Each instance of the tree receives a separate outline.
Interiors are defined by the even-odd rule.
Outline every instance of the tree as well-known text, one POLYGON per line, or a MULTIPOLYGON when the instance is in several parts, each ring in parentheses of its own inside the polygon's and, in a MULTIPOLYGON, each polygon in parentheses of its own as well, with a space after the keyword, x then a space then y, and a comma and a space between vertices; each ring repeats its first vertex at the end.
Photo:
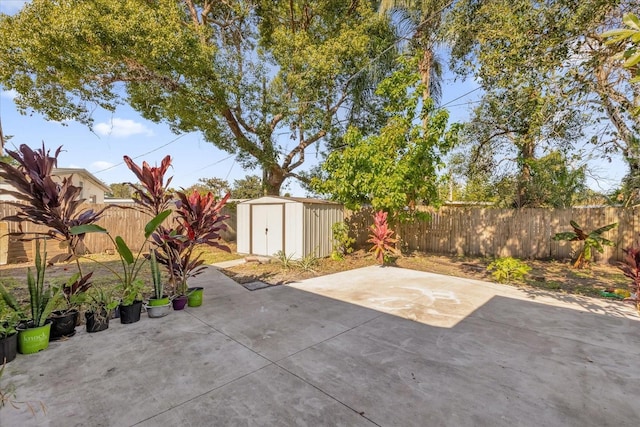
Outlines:
POLYGON ((632 114, 640 105, 640 88, 630 85, 631 71, 615 58, 616 48, 605 45, 600 35, 605 29, 620 27, 624 13, 637 8, 637 0, 589 0, 578 2, 571 0, 499 0, 488 2, 477 0, 460 0, 456 5, 448 23, 449 32, 456 34, 452 57, 457 70, 464 75, 474 74, 486 89, 498 86, 508 89, 514 76, 543 76, 542 83, 548 81, 559 88, 558 92, 577 109, 589 114, 589 119, 583 121, 583 129, 593 135, 591 140, 605 158, 619 152, 629 166, 630 182, 640 181, 640 159, 640 145, 636 136, 640 125, 640 118, 632 114))
POLYGON ((231 191, 233 199, 251 199, 260 197, 264 195, 262 184, 259 176, 255 175, 250 175, 238 180, 234 180, 233 187, 231 191))
POLYGON ((338 110, 350 111, 357 96, 356 76, 390 45, 393 35, 387 20, 377 15, 369 1, 266 1, 160 0, 152 2, 109 0, 69 1, 32 0, 15 16, 0 16, 0 85, 17 92, 15 102, 22 113, 34 109, 49 119, 60 121, 74 119, 91 126, 91 111, 97 106, 113 111, 118 103, 127 103, 149 120, 168 123, 175 132, 200 132, 207 141, 235 155, 244 168, 262 167, 266 193, 278 195, 282 182, 291 177, 298 177, 296 170, 304 163, 306 149, 343 130, 338 110))
POLYGON ((195 190, 199 192, 200 194, 205 195, 210 192, 218 199, 222 198, 230 191, 230 187, 229 183, 225 180, 218 178, 199 178, 198 183, 191 186, 186 189, 185 192, 187 195, 195 190))
POLYGON ((499 174, 499 163, 515 180, 515 190, 506 204, 515 207, 528 207, 539 206, 543 199, 536 191, 542 189, 534 181, 534 166, 538 160, 540 153, 555 150, 567 151, 572 149, 572 144, 582 136, 582 114, 571 107, 564 96, 551 85, 547 77, 529 72, 524 81, 518 81, 516 75, 512 76, 510 87, 501 87, 498 83, 485 92, 469 123, 465 126, 464 139, 472 148, 472 155, 469 160, 472 171, 478 170, 480 165, 489 165, 493 175, 499 174), (478 161, 481 156, 484 160, 478 161))
POLYGON ((312 180, 312 186, 319 194, 329 194, 331 198, 344 204, 351 209, 358 209, 368 204, 376 211, 382 210, 391 213, 396 220, 402 220, 413 214, 418 203, 434 204, 438 203, 437 184, 437 171, 441 165, 441 156, 447 152, 455 142, 456 128, 447 129, 448 112, 435 109, 432 102, 422 105, 422 88, 416 66, 417 58, 402 63, 403 67, 381 83, 378 91, 387 101, 386 108, 391 116, 378 135, 364 137, 358 129, 350 128, 345 137, 346 147, 330 154, 322 167, 325 176, 312 180), (415 123, 421 118, 426 118, 426 128, 415 123))
MULTIPOLYGON (((402 16, 400 24, 409 22, 412 34, 407 47, 410 54, 418 54, 417 68, 421 78, 423 103, 427 103, 430 98, 437 103, 441 97, 442 65, 436 53, 439 34, 445 10, 452 2, 445 0, 381 0, 379 8, 380 13, 389 13, 400 12, 402 16)), ((427 125, 426 120, 423 125, 427 125)))
POLYGON ((126 183, 113 183, 109 185, 110 190, 107 196, 113 198, 132 198, 132 191, 130 186, 126 183))

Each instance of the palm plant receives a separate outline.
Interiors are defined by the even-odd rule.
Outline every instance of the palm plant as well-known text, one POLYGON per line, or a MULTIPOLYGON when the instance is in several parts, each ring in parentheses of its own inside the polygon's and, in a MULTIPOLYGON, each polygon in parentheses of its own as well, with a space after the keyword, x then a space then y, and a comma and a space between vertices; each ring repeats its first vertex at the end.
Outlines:
POLYGON ((590 232, 585 232, 582 227, 571 219, 570 224, 574 231, 557 233, 552 239, 556 241, 562 240, 567 241, 582 241, 583 245, 574 263, 574 268, 584 268, 588 266, 592 259, 594 250, 600 253, 604 253, 604 246, 615 246, 615 243, 603 237, 602 234, 616 227, 618 223, 614 223, 601 227, 590 232))
POLYGON ((423 101, 431 98, 437 103, 441 95, 442 71, 442 65, 436 53, 439 41, 439 34, 443 14, 449 2, 445 0, 381 0, 378 13, 384 14, 397 13, 401 14, 400 25, 406 24, 412 34, 407 49, 418 56, 418 70, 420 74, 423 92, 423 101))

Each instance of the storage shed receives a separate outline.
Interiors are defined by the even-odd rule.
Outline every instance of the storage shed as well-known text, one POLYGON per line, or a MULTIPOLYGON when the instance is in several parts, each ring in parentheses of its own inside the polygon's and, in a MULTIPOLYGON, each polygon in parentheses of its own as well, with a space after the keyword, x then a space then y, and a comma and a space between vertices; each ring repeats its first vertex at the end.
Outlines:
POLYGON ((237 253, 270 256, 280 251, 295 259, 300 259, 310 254, 314 254, 318 257, 325 257, 330 255, 333 249, 332 227, 334 223, 343 221, 344 217, 343 205, 337 203, 316 199, 268 196, 237 203, 237 253))

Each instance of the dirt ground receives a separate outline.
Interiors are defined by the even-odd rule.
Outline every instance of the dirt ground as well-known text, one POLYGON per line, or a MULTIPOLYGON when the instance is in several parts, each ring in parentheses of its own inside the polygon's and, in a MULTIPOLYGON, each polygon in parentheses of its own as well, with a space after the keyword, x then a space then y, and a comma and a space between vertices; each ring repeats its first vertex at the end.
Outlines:
MULTIPOLYGON (((589 269, 579 270, 572 268, 570 262, 527 260, 526 263, 533 268, 522 282, 509 283, 510 286, 529 287, 573 294, 587 295, 602 298, 601 290, 630 289, 630 282, 615 265, 593 264, 589 269)), ((358 251, 340 260, 334 260, 330 258, 319 259, 304 268, 294 261, 287 266, 275 258, 268 263, 251 262, 222 270, 227 276, 242 284, 258 281, 271 285, 280 285, 314 277, 377 264, 371 253, 364 251, 358 251)), ((398 257, 392 264, 398 267, 482 280, 493 281, 492 276, 486 269, 492 259, 449 256, 419 253, 398 257)), ((28 297, 26 290, 26 269, 31 264, 0 265, 0 282, 17 292, 22 299, 28 297)), ((114 283, 114 275, 103 265, 118 268, 117 257, 97 255, 103 266, 90 262, 85 264, 85 268, 94 272, 93 283, 99 286, 108 286, 114 283)), ((47 269, 47 276, 53 283, 67 278, 76 271, 74 265, 57 265, 47 269)), ((240 257, 231 246, 232 254, 220 251, 207 254, 206 263, 213 263, 240 257)), ((149 275, 144 269, 139 276, 147 281, 149 275)))
MULTIPOLYGON (((589 269, 577 270, 571 267, 570 262, 529 260, 525 262, 533 268, 524 281, 511 283, 510 286, 529 287, 567 293, 601 297, 600 291, 619 289, 630 289, 630 280, 614 265, 593 264, 589 269)), ((318 276, 376 264, 372 255, 363 251, 358 251, 341 260, 335 260, 328 258, 318 260, 317 264, 307 269, 302 268, 294 263, 286 268, 277 258, 268 263, 252 262, 225 269, 224 273, 238 282, 243 284, 259 281, 272 285, 280 285, 318 276)), ((481 280, 494 281, 487 267, 492 260, 487 258, 478 258, 447 256, 420 253, 398 257, 392 265, 399 267, 481 280)))

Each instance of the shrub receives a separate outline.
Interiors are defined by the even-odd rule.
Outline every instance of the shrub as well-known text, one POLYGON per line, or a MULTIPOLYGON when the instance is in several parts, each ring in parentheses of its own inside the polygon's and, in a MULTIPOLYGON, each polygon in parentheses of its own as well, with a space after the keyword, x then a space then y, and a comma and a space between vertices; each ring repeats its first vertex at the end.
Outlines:
POLYGON ((509 283, 513 280, 522 280, 526 274, 530 273, 531 267, 522 261, 512 257, 503 257, 497 259, 488 265, 487 270, 492 272, 492 276, 498 283, 509 283))
POLYGON ((355 243, 355 239, 349 236, 349 226, 344 222, 337 222, 332 225, 333 245, 332 259, 339 260, 343 259, 345 255, 353 252, 353 244, 355 243))

